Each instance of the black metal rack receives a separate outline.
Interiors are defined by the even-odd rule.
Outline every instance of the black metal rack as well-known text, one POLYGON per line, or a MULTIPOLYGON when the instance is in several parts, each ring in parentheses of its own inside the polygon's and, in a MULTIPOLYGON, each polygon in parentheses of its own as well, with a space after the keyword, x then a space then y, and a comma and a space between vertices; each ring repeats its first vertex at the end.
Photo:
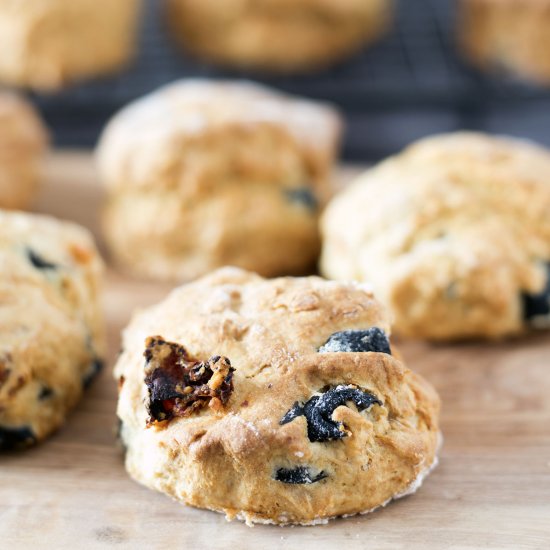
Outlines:
POLYGON ((185 57, 172 42, 164 27, 161 1, 147 0, 138 56, 130 69, 115 76, 73 87, 59 94, 33 96, 54 133, 57 144, 64 146, 92 146, 107 119, 126 103, 170 81, 187 76, 234 78, 251 78, 293 93, 336 103, 346 116, 348 123, 344 152, 349 160, 372 160, 394 152, 412 140, 430 133, 466 128, 501 132, 534 138, 550 145, 550 91, 521 84, 505 77, 497 78, 486 77, 471 70, 461 62, 455 44, 454 0, 401 0, 398 4, 397 18, 393 31, 381 42, 332 69, 319 74, 287 77, 277 77, 220 70, 185 57))

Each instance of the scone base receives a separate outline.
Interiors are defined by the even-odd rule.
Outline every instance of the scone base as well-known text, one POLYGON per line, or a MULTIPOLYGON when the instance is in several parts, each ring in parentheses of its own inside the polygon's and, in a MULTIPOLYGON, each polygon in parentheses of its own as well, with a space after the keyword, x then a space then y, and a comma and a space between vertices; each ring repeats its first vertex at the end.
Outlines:
POLYGON ((224 511, 214 510, 218 512, 225 513, 228 521, 235 519, 245 522, 251 528, 254 524, 275 525, 282 527, 298 525, 301 526, 311 526, 327 524, 331 520, 339 518, 347 518, 359 515, 366 515, 386 506, 391 502, 413 494, 419 490, 427 476, 436 468, 439 462, 438 456, 436 455, 431 465, 419 473, 418 475, 402 492, 398 493, 379 505, 369 509, 353 513, 324 517, 315 518, 310 521, 297 522, 281 520, 285 516, 280 516, 278 520, 263 517, 256 514, 245 511, 240 511, 236 513, 231 513, 224 511))

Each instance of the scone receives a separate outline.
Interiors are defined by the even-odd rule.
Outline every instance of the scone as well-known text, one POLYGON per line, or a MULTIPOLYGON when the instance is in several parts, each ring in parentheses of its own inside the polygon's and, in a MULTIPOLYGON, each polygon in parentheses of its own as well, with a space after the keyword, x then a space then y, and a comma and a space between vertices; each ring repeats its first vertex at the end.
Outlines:
POLYGON ((504 69, 523 78, 537 82, 550 84, 550 10, 550 0, 459 0, 459 36, 462 48, 465 54, 472 63, 484 69, 504 69))
POLYGON ((98 292, 102 265, 90 235, 82 227, 41 216, 0 211, 0 451, 31 445, 45 438, 62 424, 68 412, 78 401, 83 391, 101 365, 104 354, 104 339, 98 292))
POLYGON ((310 71, 317 68, 327 66, 348 56, 377 39, 387 31, 392 16, 393 0, 167 0, 168 23, 176 39, 187 49, 199 57, 228 66, 282 72, 310 71))
POLYGON ((371 281, 377 294, 394 313, 394 330, 402 335, 438 340, 453 340, 471 338, 500 338, 521 333, 530 327, 548 325, 550 317, 550 153, 543 148, 525 141, 468 133, 457 133, 424 139, 366 173, 330 203, 322 219, 323 247, 321 270, 329 278, 371 281))
POLYGON ((255 84, 244 82, 219 82, 192 79, 176 82, 130 105, 113 118, 102 136, 98 149, 99 170, 108 195, 104 213, 104 231, 113 256, 121 266, 137 275, 162 280, 190 280, 222 265, 236 265, 267 276, 302 273, 313 267, 319 251, 318 220, 318 203, 325 200, 329 190, 329 179, 339 139, 340 119, 332 108, 280 94, 255 84))
POLYGON ((126 469, 135 480, 185 503, 225 513, 229 519, 238 518, 250 523, 305 524, 323 523, 335 516, 365 513, 416 490, 437 460, 439 400, 431 385, 405 367, 389 344, 389 324, 385 312, 370 292, 360 285, 326 281, 318 277, 266 279, 236 268, 223 268, 193 283, 177 288, 161 303, 136 315, 124 333, 122 353, 114 370, 119 383, 118 415, 121 422, 121 437, 126 450, 126 469))
POLYGON ((12 93, 0 91, 0 208, 14 209, 27 207, 36 189, 39 179, 41 166, 48 142, 47 133, 43 123, 39 116, 30 103, 12 93))
POLYGON ((109 73, 123 66, 133 54, 136 37, 137 18, 141 0, 0 0, 0 81, 13 85, 43 90, 55 90, 70 82, 109 73))

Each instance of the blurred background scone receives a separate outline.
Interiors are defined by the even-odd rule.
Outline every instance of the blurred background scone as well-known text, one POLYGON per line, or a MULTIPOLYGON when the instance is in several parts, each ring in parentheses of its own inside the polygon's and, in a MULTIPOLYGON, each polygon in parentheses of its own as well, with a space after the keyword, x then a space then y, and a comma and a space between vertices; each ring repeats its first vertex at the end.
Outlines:
POLYGON ((102 265, 89 232, 77 225, 41 216, 0 211, 0 339, 0 450, 29 445, 43 439, 62 424, 68 411, 78 402, 84 388, 98 370, 105 352, 101 308, 98 294, 102 265))
POLYGON ((11 85, 47 90, 58 89, 68 82, 111 72, 125 64, 133 53, 140 0, 37 0, 27 1, 0 0, 0 80, 11 85))
POLYGON ((463 50, 472 63, 484 69, 503 69, 532 81, 550 84, 550 0, 459 0, 460 13, 459 34, 463 50))
POLYGON ((27 207, 36 189, 40 176, 42 161, 47 147, 48 137, 44 124, 32 105, 15 94, 0 90, 0 208, 19 209, 27 207))
POLYGON ((279 72, 308 71, 331 64, 350 55, 362 47, 380 37, 388 28, 391 17, 393 0, 167 0, 168 22, 177 40, 186 48, 199 57, 225 65, 252 69, 271 70, 279 72))
POLYGON ((325 275, 339 279, 355 279, 372 282, 379 296, 394 311, 396 332, 409 336, 438 340, 477 337, 495 338, 521 333, 531 326, 546 325, 550 317, 550 152, 529 142, 467 133, 459 133, 425 139, 364 174, 328 206, 322 221, 324 244, 321 267, 325 275))
POLYGON ((319 250, 317 221, 319 202, 325 199, 329 191, 328 181, 339 142, 340 119, 332 108, 282 95, 251 83, 189 80, 174 83, 127 107, 107 126, 98 148, 99 169, 108 194, 104 215, 105 234, 115 259, 123 266, 139 275, 166 280, 189 280, 222 265, 235 265, 268 275, 300 273, 312 268, 319 250))

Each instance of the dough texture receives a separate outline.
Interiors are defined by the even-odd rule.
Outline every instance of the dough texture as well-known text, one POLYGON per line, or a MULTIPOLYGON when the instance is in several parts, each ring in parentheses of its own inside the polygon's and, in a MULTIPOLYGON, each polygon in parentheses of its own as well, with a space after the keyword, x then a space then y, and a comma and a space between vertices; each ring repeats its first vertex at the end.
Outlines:
POLYGON ((212 81, 190 79, 173 83, 126 107, 108 125, 100 141, 97 154, 99 170, 108 195, 104 212, 104 230, 114 258, 123 267, 135 274, 153 279, 183 281, 192 279, 224 265, 237 265, 264 275, 299 274, 313 270, 320 246, 317 223, 320 204, 327 199, 330 189, 329 180, 338 145, 341 125, 339 117, 332 107, 284 95, 248 82, 212 81))
POLYGON ((550 317, 550 154, 546 149, 522 140, 471 133, 457 133, 424 139, 365 173, 333 200, 324 213, 322 224, 324 243, 321 261, 322 273, 331 278, 370 281, 378 295, 394 314, 394 330, 402 335, 438 340, 455 340, 469 338, 501 338, 522 333, 530 327, 547 325, 550 317))
POLYGON ((161 303, 137 314, 124 332, 123 351, 114 370, 119 383, 118 413, 128 472, 136 481, 190 505, 218 511, 250 523, 303 524, 325 523, 331 517, 367 512, 415 489, 437 461, 439 399, 431 385, 407 368, 389 345, 389 324, 384 310, 369 291, 357 284, 326 281, 318 277, 266 279, 236 268, 223 268, 197 281, 177 288, 161 303))
POLYGON ((42 216, 0 211, 0 450, 23 447, 41 441, 62 425, 69 410, 73 408, 81 397, 84 388, 101 367, 105 349, 99 291, 102 264, 90 234, 81 227, 42 216))

